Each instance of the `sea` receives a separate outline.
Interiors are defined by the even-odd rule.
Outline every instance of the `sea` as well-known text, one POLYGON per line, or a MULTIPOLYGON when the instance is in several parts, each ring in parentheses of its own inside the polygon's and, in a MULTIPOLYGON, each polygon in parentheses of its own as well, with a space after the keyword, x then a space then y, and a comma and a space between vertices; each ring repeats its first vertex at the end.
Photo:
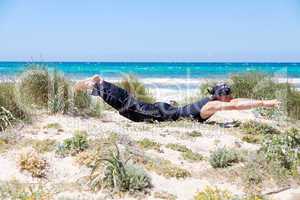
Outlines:
POLYGON ((227 63, 223 62, 209 63, 201 62, 197 63, 193 62, 0 62, 0 81, 10 81, 18 78, 23 71, 34 66, 38 66, 46 68, 51 71, 56 69, 72 80, 77 80, 86 78, 95 74, 98 74, 107 80, 112 81, 120 80, 125 74, 133 74, 139 78, 147 87, 158 90, 172 91, 177 90, 188 90, 192 91, 205 81, 213 79, 217 81, 224 81, 234 74, 249 72, 259 72, 267 74, 277 78, 280 82, 290 82, 300 89, 300 63, 249 63, 245 62, 235 63, 227 63))

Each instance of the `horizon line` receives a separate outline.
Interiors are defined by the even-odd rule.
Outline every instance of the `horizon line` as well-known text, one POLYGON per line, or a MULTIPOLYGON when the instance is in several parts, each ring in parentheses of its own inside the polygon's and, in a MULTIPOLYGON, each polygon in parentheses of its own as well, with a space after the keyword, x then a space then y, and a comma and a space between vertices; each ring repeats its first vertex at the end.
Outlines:
POLYGON ((98 61, 92 60, 94 61, 78 60, 68 60, 62 61, 56 60, 36 61, 15 60, 14 60, 0 60, 1 63, 9 62, 20 63, 263 63, 292 64, 300 64, 300 61, 190 61, 180 60, 176 61, 166 60, 158 61, 160 60, 147 60, 143 61, 139 60, 106 60, 98 61))

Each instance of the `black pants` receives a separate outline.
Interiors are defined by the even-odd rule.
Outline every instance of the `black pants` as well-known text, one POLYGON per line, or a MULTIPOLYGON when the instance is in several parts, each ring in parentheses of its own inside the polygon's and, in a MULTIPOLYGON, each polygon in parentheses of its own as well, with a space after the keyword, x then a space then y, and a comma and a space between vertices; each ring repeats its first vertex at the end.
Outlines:
POLYGON ((117 110, 118 110, 121 115, 131 120, 136 122, 147 121, 164 121, 177 120, 179 116, 178 113, 178 108, 174 107, 167 103, 159 102, 152 104, 147 103, 139 101, 133 97, 130 93, 123 89, 109 82, 104 81, 100 84, 96 84, 91 94, 95 96, 100 96, 104 101, 117 110))

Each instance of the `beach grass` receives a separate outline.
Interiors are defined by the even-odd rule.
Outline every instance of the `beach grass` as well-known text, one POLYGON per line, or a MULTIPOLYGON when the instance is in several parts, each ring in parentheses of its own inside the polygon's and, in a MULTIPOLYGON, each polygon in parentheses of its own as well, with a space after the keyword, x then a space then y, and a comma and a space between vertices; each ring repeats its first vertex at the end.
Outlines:
POLYGON ((155 99, 148 89, 145 86, 137 77, 131 74, 127 74, 129 75, 124 75, 123 78, 117 85, 131 93, 134 97, 141 101, 148 103, 154 103, 155 101, 155 99))

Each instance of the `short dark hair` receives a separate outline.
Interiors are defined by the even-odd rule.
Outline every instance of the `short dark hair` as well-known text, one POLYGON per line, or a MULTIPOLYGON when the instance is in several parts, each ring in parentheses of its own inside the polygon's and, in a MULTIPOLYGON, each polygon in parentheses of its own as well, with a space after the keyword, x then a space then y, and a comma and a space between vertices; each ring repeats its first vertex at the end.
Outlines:
POLYGON ((208 89, 209 94, 210 94, 215 97, 222 96, 226 96, 231 94, 231 90, 230 86, 226 83, 219 83, 217 84, 213 87, 210 89, 208 89))

